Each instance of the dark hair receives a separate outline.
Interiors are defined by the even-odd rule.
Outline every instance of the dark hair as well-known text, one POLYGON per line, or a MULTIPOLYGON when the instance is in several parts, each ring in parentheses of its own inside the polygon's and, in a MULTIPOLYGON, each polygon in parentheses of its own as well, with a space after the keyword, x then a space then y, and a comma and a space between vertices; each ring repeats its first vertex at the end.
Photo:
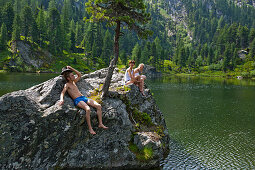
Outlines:
POLYGON ((72 71, 67 71, 63 73, 63 76, 68 83, 68 79, 67 79, 69 76, 71 72, 72 74, 72 71))
POLYGON ((130 65, 130 63, 134 63, 135 65, 135 61, 134 60, 130 60, 129 63, 130 65))

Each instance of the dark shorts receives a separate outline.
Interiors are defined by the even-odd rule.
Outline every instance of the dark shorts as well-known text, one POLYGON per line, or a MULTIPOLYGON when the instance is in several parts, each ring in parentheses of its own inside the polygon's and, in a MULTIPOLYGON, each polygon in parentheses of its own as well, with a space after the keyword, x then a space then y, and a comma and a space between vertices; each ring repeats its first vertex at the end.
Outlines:
POLYGON ((76 97, 78 98, 74 99, 74 105, 77 106, 80 101, 84 101, 86 104, 88 102, 88 98, 84 96, 79 96, 81 97, 76 97))

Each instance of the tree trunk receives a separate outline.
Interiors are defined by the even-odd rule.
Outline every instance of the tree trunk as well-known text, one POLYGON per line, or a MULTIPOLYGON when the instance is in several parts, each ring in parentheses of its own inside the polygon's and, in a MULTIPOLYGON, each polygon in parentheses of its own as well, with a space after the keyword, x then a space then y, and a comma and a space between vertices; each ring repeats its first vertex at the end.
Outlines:
POLYGON ((117 26, 116 27, 115 31, 114 48, 114 58, 112 59, 108 68, 108 70, 105 80, 102 90, 102 94, 101 97, 105 97, 108 93, 108 92, 110 85, 112 76, 118 60, 119 52, 119 44, 120 28, 120 21, 116 21, 117 26))

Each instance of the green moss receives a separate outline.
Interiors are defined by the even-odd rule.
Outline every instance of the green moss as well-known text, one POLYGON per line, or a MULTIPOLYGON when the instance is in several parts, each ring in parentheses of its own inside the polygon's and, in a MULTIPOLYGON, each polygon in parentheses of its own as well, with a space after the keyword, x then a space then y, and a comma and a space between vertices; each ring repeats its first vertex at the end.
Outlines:
POLYGON ((143 153, 145 160, 149 160, 152 159, 153 155, 153 151, 151 147, 146 147, 148 146, 144 147, 143 152, 143 153))
POLYGON ((146 162, 152 159, 153 157, 153 149, 150 147, 145 146, 144 148, 140 150, 133 142, 129 142, 129 148, 131 152, 133 152, 136 156, 136 157, 139 161, 146 162))
POLYGON ((164 131, 164 127, 162 126, 157 126, 155 131, 154 132, 156 133, 161 137, 165 136, 164 131))
POLYGON ((102 103, 101 93, 98 88, 95 88, 91 93, 90 91, 90 95, 89 98, 95 101, 100 104, 102 103))
POLYGON ((116 90, 117 91, 125 91, 126 92, 131 90, 132 89, 128 86, 124 85, 124 86, 117 87, 116 90))
POLYGON ((138 147, 133 143, 131 141, 129 144, 129 150, 132 151, 132 152, 137 154, 139 151, 138 147))
POLYGON ((133 115, 135 120, 140 123, 143 124, 145 124, 149 126, 153 126, 153 124, 150 116, 146 113, 139 112, 135 107, 133 110, 133 115))

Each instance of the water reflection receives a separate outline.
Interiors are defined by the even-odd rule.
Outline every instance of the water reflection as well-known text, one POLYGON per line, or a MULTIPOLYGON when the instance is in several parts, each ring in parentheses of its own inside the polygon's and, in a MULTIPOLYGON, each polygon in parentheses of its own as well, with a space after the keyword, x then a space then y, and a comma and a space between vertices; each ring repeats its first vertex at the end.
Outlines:
POLYGON ((164 163, 164 169, 195 169, 203 168, 208 169, 255 169, 255 125, 255 107, 254 103, 255 93, 255 82, 251 80, 239 80, 215 78, 187 77, 174 77, 165 77, 161 79, 148 80, 147 85, 151 88, 158 105, 164 114, 171 138, 176 142, 171 142, 172 151, 164 163))

